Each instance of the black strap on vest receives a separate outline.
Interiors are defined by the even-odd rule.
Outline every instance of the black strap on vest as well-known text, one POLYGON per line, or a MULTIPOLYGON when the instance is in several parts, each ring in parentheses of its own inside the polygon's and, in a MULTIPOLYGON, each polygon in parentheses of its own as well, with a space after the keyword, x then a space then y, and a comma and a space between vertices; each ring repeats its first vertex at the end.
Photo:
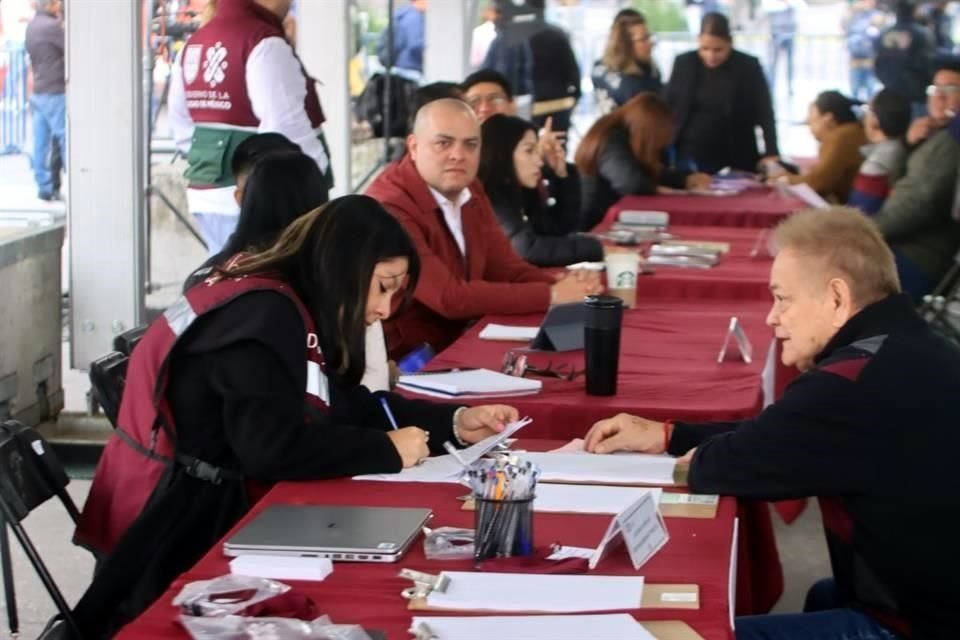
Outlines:
POLYGON ((227 469, 207 462, 195 457, 184 454, 176 454, 175 459, 161 455, 137 442, 129 435, 124 432, 119 426, 115 431, 122 441, 139 453, 148 458, 169 466, 177 463, 182 466, 187 474, 198 479, 217 485, 221 484, 223 480, 241 480, 245 477, 238 471, 227 469))

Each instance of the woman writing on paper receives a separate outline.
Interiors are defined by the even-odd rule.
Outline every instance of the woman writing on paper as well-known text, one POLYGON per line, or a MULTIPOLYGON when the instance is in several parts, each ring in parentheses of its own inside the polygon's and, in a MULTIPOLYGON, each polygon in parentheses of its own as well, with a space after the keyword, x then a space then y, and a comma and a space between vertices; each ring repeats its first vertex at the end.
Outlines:
POLYGON ((682 188, 707 188, 711 180, 708 175, 674 170, 665 161, 665 151, 673 138, 673 117, 666 103, 653 93, 643 93, 634 97, 621 107, 601 118, 594 124, 580 143, 574 159, 582 180, 582 194, 580 230, 589 231, 602 220, 607 210, 623 196, 654 194, 659 187, 682 188))
POLYGON ((464 445, 479 441, 518 417, 515 409, 501 405, 467 408, 384 395, 400 428, 393 428, 378 399, 358 384, 364 371, 364 327, 389 315, 395 294, 408 298, 417 284, 420 258, 400 224, 373 199, 363 196, 346 196, 299 218, 266 251, 236 256, 210 278, 191 289, 155 321, 133 353, 116 432, 103 452, 75 539, 106 555, 93 583, 76 608, 77 619, 91 638, 105 635, 140 612, 235 524, 270 483, 398 471, 443 450, 446 441, 464 445))
MULTIPOLYGON (((533 124, 518 117, 503 115, 495 115, 485 120, 481 128, 482 145, 478 175, 492 204, 500 225, 519 254, 529 263, 543 267, 562 266, 583 261, 603 260, 603 249, 598 239, 573 233, 577 229, 580 201, 580 183, 575 173, 566 180, 559 181, 555 197, 545 199, 541 193, 543 160, 539 150, 537 133, 533 124)), ((566 170, 563 146, 558 147, 548 155, 551 164, 566 170)))
POLYGON ((809 105, 807 123, 812 135, 819 143, 818 160, 812 169, 799 175, 791 175, 782 171, 774 173, 768 171, 768 182, 775 183, 782 181, 791 184, 806 184, 824 198, 836 203, 846 203, 862 162, 862 149, 868 142, 863 126, 854 110, 859 103, 836 91, 826 91, 819 94, 815 100, 809 105))

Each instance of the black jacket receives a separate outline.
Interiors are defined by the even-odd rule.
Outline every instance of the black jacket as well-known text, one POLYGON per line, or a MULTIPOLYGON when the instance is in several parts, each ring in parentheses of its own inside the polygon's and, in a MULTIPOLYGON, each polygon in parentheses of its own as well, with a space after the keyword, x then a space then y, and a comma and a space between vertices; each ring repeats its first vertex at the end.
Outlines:
POLYGON ((579 177, 574 167, 568 167, 568 177, 561 179, 554 176, 550 181, 550 197, 545 201, 540 191, 535 189, 496 190, 491 187, 487 191, 499 222, 518 254, 533 265, 544 267, 563 266, 577 262, 602 260, 604 255, 602 245, 597 239, 576 233, 579 218, 580 190, 579 177))
POLYGON ((657 185, 679 188, 683 188, 689 172, 679 171, 665 168, 658 179, 651 175, 639 164, 630 147, 628 131, 622 127, 612 129, 608 138, 599 151, 596 176, 581 175, 581 185, 582 189, 579 230, 590 231, 603 219, 608 209, 625 195, 649 195, 655 193, 657 185))
MULTIPOLYGON (((256 291, 242 296, 198 319, 176 346, 170 360, 167 396, 176 424, 178 450, 224 468, 238 470, 246 478, 264 484, 285 480, 302 480, 401 471, 401 458, 386 433, 391 428, 377 399, 363 387, 341 388, 330 378, 330 412, 324 415, 304 403, 307 371, 304 363, 305 327, 291 301, 273 291, 256 291)), ((245 482, 227 479, 217 486, 189 475, 178 465, 165 474, 144 510, 103 563, 74 611, 87 638, 99 638, 139 614, 168 587, 172 580, 198 561, 251 507, 245 482)), ((453 405, 410 400, 388 393, 391 408, 400 426, 416 425, 431 431, 431 452, 441 454, 444 441, 452 440, 453 405)))
POLYGON ((546 25, 529 38, 529 44, 532 61, 532 89, 534 102, 570 97, 579 98, 581 94, 580 85, 580 70, 567 34, 560 28, 550 25, 546 25))
POLYGON ((625 73, 609 69, 603 64, 602 60, 598 60, 594 65, 591 75, 593 84, 597 97, 601 104, 606 103, 607 110, 621 106, 635 95, 645 92, 660 93, 663 87, 660 71, 654 65, 642 65, 641 73, 625 73))
POLYGON ((693 491, 769 500, 819 496, 838 595, 847 606, 862 608, 893 628, 904 630, 908 624, 912 640, 957 638, 956 606, 960 599, 960 557, 957 553, 955 519, 960 510, 960 484, 955 470, 960 443, 960 350, 933 332, 916 313, 908 296, 900 294, 870 305, 848 321, 819 354, 814 368, 801 374, 777 401, 754 419, 722 424, 677 424, 668 451, 677 456, 696 446, 688 481, 693 491))
POLYGON ((928 29, 913 21, 898 23, 882 32, 878 38, 875 71, 877 78, 883 83, 884 87, 896 92, 915 103, 926 103, 925 89, 932 79, 935 52, 934 43, 928 29))
MULTIPOLYGON (((734 50, 729 59, 718 68, 727 76, 726 93, 718 97, 724 106, 721 116, 724 123, 726 145, 724 155, 720 160, 721 166, 715 168, 698 161, 701 170, 712 172, 728 166, 734 169, 754 171, 761 156, 756 143, 755 127, 760 126, 763 131, 765 155, 779 155, 774 113, 767 83, 759 61, 753 56, 734 50)), ((676 116, 675 140, 680 140, 694 115, 694 101, 701 74, 706 70, 696 50, 677 56, 664 96, 676 116)))

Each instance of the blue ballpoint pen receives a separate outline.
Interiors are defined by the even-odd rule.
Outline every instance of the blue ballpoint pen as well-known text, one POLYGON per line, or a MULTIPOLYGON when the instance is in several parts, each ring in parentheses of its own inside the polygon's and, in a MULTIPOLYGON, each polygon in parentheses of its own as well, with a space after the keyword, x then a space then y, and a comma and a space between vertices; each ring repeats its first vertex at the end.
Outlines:
POLYGON ((389 406, 385 397, 382 396, 378 399, 393 429, 395 430, 399 429, 398 425, 394 416, 389 406))

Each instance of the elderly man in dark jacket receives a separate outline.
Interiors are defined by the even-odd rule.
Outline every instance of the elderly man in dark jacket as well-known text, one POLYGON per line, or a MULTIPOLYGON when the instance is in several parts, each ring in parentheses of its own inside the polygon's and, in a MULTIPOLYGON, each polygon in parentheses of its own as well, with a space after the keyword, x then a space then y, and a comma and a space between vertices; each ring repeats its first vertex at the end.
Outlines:
POLYGON ((598 454, 624 449, 682 456, 675 474, 697 493, 716 493, 754 499, 777 500, 809 496, 819 497, 834 577, 818 583, 808 594, 805 613, 738 618, 736 625, 737 640, 866 639, 879 640, 955 638, 960 566, 953 528, 945 524, 960 508, 955 456, 960 444, 960 349, 932 331, 900 290, 893 255, 870 220, 854 209, 835 208, 797 213, 775 230, 776 255, 770 279, 774 302, 767 320, 781 342, 783 363, 803 370, 778 400, 753 419, 722 423, 659 423, 623 414, 597 423, 586 437, 585 448, 598 454))
POLYGON ((59 17, 62 5, 60 0, 35 0, 36 14, 26 29, 26 48, 30 57, 34 79, 33 94, 30 101, 32 111, 34 143, 33 166, 39 198, 45 200, 59 199, 56 186, 59 182, 58 177, 53 175, 49 162, 52 141, 56 142, 61 153, 65 153, 65 122, 66 114, 64 44, 65 39, 63 25, 59 17))

